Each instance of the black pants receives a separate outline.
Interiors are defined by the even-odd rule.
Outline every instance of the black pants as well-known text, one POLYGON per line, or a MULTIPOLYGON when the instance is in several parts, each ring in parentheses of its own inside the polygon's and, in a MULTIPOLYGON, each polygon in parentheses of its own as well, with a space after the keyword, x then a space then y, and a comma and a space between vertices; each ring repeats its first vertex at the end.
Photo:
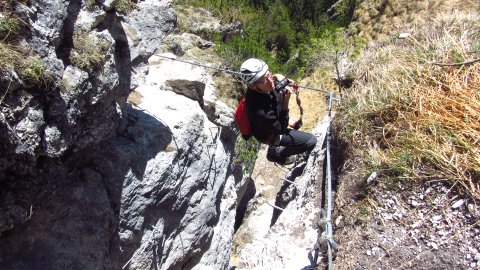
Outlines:
POLYGON ((315 147, 317 140, 313 134, 300 131, 296 130, 290 130, 286 133, 281 135, 280 139, 277 139, 277 142, 270 146, 268 150, 268 154, 275 154, 281 157, 287 157, 292 155, 299 154, 305 152, 309 152, 315 147))

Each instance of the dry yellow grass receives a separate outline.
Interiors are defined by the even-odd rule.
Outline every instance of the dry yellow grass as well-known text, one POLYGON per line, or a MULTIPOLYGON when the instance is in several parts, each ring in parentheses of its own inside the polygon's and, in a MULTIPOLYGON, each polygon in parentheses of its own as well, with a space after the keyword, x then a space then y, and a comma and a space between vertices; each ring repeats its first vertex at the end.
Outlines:
POLYGON ((22 56, 20 52, 15 48, 11 45, 0 42, 0 73, 4 72, 8 69, 13 69, 16 64, 16 63, 20 62, 22 56))
MULTIPOLYGON (((314 128, 317 123, 324 117, 326 116, 328 108, 326 100, 326 94, 322 92, 308 89, 300 88, 300 98, 302 106, 304 110, 303 121, 303 126, 301 130, 309 131, 314 128)), ((334 75, 332 71, 335 70, 330 66, 325 66, 314 71, 312 74, 298 82, 299 85, 307 86, 315 88, 318 88, 330 91, 337 92, 337 87, 333 79, 334 75)), ((290 110, 290 121, 294 121, 298 119, 300 115, 300 111, 296 103, 294 94, 293 94, 289 104, 290 110)))
POLYGON ((336 124, 341 130, 342 136, 357 148, 366 148, 373 168, 393 177, 419 179, 447 179, 460 184, 475 198, 480 199, 480 93, 480 62, 468 65, 438 66, 434 62, 447 63, 462 62, 480 57, 480 24, 478 14, 455 11, 438 16, 426 27, 412 31, 413 37, 408 40, 386 43, 367 49, 359 60, 354 91, 348 93, 340 110, 345 117, 337 117, 336 124))
POLYGON ((413 27, 420 25, 425 25, 431 23, 432 15, 436 14, 449 13, 456 10, 475 11, 480 11, 480 2, 476 0, 418 0, 414 1, 406 0, 382 0, 380 1, 363 1, 356 10, 354 14, 354 21, 351 30, 353 34, 357 34, 369 41, 390 38, 413 27))
POLYGON ((480 197, 480 160, 479 156, 480 150, 480 94, 478 90, 480 86, 480 69, 478 64, 469 67, 455 68, 445 68, 444 73, 435 71, 437 68, 432 69, 419 84, 413 96, 412 108, 406 115, 406 120, 411 131, 415 136, 417 142, 414 149, 435 167, 430 173, 432 176, 449 178, 460 183, 479 199, 480 197))

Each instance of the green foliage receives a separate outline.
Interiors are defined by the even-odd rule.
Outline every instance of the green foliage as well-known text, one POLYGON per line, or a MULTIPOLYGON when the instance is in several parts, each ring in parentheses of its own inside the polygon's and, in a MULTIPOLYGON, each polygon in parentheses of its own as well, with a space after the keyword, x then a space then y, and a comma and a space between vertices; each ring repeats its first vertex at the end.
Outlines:
POLYGON ((21 80, 22 80, 26 87, 36 87, 43 86, 47 85, 51 78, 48 74, 46 68, 38 57, 29 56, 28 52, 12 45, 0 42, 0 73, 11 72, 16 72, 21 80))
POLYGON ((346 29, 339 27, 334 24, 329 24, 317 32, 316 36, 312 37, 310 41, 310 54, 318 53, 330 55, 334 56, 340 53, 348 54, 354 58, 359 55, 364 43, 361 39, 357 38, 352 38, 348 36, 346 29))
MULTIPOLYGON (((281 73, 296 80, 303 75, 312 55, 311 42, 328 29, 334 29, 347 24, 347 19, 332 21, 328 19, 326 12, 331 4, 328 0, 303 0, 297 1, 275 0, 266 1, 254 0, 196 0, 190 1, 180 0, 176 3, 207 7, 220 16, 222 20, 228 22, 239 21, 242 25, 244 30, 241 36, 233 37, 223 41, 219 34, 215 39, 217 50, 231 66, 240 66, 243 61, 251 57, 261 58, 269 64, 270 69, 277 73, 281 73)), ((358 0, 349 0, 350 5, 342 6, 342 14, 347 14, 351 7, 356 5, 358 0)), ((341 15, 345 18, 349 17, 341 15)))
POLYGON ((348 26, 353 17, 355 9, 359 5, 362 0, 347 0, 343 1, 339 1, 337 6, 336 4, 336 9, 338 16, 336 20, 339 25, 344 26, 348 26))
POLYGON ((461 52, 460 52, 454 48, 452 50, 451 48, 450 54, 453 59, 453 62, 461 62, 465 61, 464 54, 461 52))
POLYGON ((326 16, 326 12, 328 7, 328 1, 324 0, 304 0, 294 1, 282 0, 283 3, 289 11, 290 18, 295 22, 301 24, 307 21, 311 22, 315 27, 320 27, 323 22, 327 20, 326 16))
POLYGON ((17 72, 24 83, 28 87, 37 87, 43 85, 47 85, 50 80, 50 76, 49 76, 45 67, 39 58, 35 57, 29 57, 21 64, 17 72))
MULTIPOLYGON (((331 23, 325 25, 322 29, 318 29, 311 39, 306 47, 304 54, 309 61, 307 63, 308 67, 308 71, 313 70, 320 64, 323 62, 325 64, 326 60, 334 65, 333 70, 339 73, 339 67, 341 67, 341 62, 342 58, 355 59, 360 55, 360 52, 364 45, 364 42, 359 38, 349 36, 347 30, 336 25, 336 24, 331 23)), ((344 74, 348 77, 352 74, 344 74)))
POLYGON ((253 170, 258 153, 258 149, 259 145, 258 141, 253 137, 248 140, 244 140, 241 136, 238 136, 235 147, 236 156, 235 157, 235 164, 243 166, 243 172, 250 175, 253 170))

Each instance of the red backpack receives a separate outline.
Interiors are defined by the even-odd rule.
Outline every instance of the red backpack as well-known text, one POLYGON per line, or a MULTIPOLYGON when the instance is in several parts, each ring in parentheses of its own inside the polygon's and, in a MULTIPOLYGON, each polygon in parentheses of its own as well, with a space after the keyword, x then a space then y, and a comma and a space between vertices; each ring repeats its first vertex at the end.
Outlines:
POLYGON ((245 140, 247 140, 252 136, 250 127, 250 123, 246 110, 246 104, 245 97, 243 97, 238 106, 235 113, 235 120, 236 124, 239 129, 242 136, 245 140))

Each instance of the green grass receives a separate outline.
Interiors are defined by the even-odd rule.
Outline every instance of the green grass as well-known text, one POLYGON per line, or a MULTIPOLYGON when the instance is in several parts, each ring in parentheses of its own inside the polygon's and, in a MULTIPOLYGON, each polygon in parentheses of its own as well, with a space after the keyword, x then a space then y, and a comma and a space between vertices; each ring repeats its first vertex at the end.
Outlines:
POLYGON ((52 80, 44 65, 38 57, 32 55, 27 51, 12 45, 0 42, 0 73, 16 72, 26 87, 30 88, 35 87, 44 87, 49 84, 52 80))
MULTIPOLYGON (((314 38, 318 38, 327 29, 334 29, 347 24, 350 10, 355 5, 356 1, 352 0, 340 8, 341 18, 333 22, 323 15, 328 7, 322 2, 315 3, 315 7, 302 7, 298 5, 305 5, 304 1, 293 4, 287 1, 254 2, 242 0, 223 1, 211 0, 196 0, 192 1, 178 0, 175 8, 182 11, 182 5, 205 7, 210 10, 224 22, 230 23, 237 22, 241 24, 243 31, 240 36, 233 36, 227 39, 219 35, 214 36, 217 51, 231 67, 239 67, 244 60, 253 57, 260 58, 267 62, 270 68, 277 73, 281 73, 292 79, 298 79, 304 75, 312 57, 311 43, 314 38)), ((179 27, 183 27, 181 21, 179 27)))
POLYGON ((18 36, 20 29, 20 22, 17 18, 10 15, 0 17, 0 40, 4 41, 13 39, 13 38, 18 36))
POLYGON ((240 136, 238 136, 235 147, 235 152, 236 154, 235 159, 235 163, 242 166, 244 174, 250 175, 253 171, 258 153, 259 144, 253 136, 249 140, 245 140, 240 136))
POLYGON ((18 72, 19 76, 26 85, 27 87, 46 86, 51 80, 44 65, 39 58, 35 57, 29 57, 23 61, 18 68, 18 72))
POLYGON ((365 221, 369 218, 371 210, 370 209, 369 205, 368 198, 359 202, 357 207, 358 211, 355 216, 355 219, 356 223, 360 223, 365 221))
POLYGON ((84 70, 91 70, 95 67, 101 66, 105 63, 106 59, 106 53, 110 46, 110 42, 97 37, 93 36, 88 33, 82 32, 76 32, 73 39, 74 47, 74 51, 70 58, 72 64, 84 70))

